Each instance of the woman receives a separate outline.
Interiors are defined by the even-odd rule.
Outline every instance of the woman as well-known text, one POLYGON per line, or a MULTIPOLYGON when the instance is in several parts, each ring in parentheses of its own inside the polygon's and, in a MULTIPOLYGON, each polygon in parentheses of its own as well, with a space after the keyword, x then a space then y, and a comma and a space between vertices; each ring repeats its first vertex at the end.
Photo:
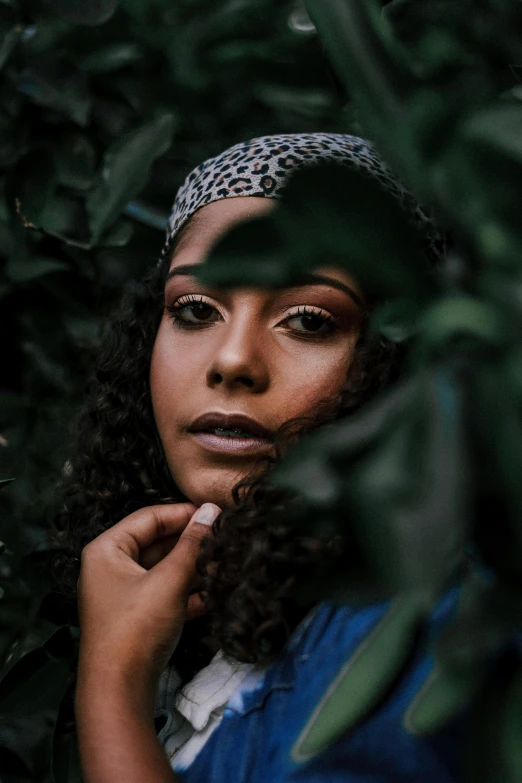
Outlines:
MULTIPOLYGON (((431 663, 421 655, 393 705, 376 713, 377 727, 365 724, 327 747, 317 739, 317 703, 329 700, 367 639, 389 621, 390 605, 357 610, 327 606, 301 608, 296 599, 298 580, 329 561, 329 544, 300 537, 285 522, 285 497, 270 487, 268 473, 286 439, 351 412, 391 378, 396 361, 392 346, 368 339, 365 327, 369 304, 357 283, 344 270, 324 264, 304 284, 276 291, 257 288, 209 289, 192 276, 192 266, 204 263, 212 247, 234 225, 269 213, 295 170, 331 161, 356 168, 381 182, 424 229, 427 256, 434 259, 440 251, 440 238, 427 217, 396 182, 365 141, 348 135, 315 134, 267 137, 240 144, 194 169, 177 195, 160 264, 113 321, 90 392, 80 432, 78 454, 70 464, 64 510, 59 521, 69 581, 74 581, 81 552, 78 588, 81 637, 76 706, 81 755, 86 783, 114 780, 160 783, 179 779, 201 783, 224 781, 455 780, 455 746, 444 741, 419 742, 398 720, 427 675, 431 663), (203 584, 196 564, 203 541, 203 584), (368 739, 380 752, 367 752, 368 739)), ((439 626, 451 608, 436 617, 439 626)))

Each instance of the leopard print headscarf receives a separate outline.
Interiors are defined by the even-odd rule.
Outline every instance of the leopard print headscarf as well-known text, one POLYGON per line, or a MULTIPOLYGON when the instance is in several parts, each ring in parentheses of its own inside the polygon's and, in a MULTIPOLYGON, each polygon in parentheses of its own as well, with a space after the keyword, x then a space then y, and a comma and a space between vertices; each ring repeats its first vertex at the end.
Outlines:
POLYGON ((221 199, 245 196, 280 198, 290 177, 295 171, 323 163, 336 163, 340 165, 356 167, 380 182, 400 203, 412 220, 419 224, 426 242, 426 254, 431 261, 436 262, 445 252, 444 240, 427 212, 417 203, 415 199, 395 178, 386 166, 377 156, 371 143, 359 137, 343 134, 314 133, 310 134, 286 134, 261 137, 237 144, 215 157, 208 159, 193 170, 178 191, 169 220, 166 240, 160 258, 160 263, 170 252, 178 232, 198 209, 207 204, 221 199))

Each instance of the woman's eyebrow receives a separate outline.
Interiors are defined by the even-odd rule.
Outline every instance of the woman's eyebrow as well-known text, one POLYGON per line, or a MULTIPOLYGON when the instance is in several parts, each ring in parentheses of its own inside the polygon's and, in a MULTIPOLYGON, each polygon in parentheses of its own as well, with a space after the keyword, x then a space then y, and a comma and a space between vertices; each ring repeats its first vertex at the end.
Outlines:
POLYGON ((193 276, 193 269, 195 266, 199 266, 199 264, 184 264, 186 265, 181 265, 177 267, 170 271, 166 279, 166 283, 173 277, 177 275, 188 275, 193 276))
POLYGON ((319 284, 329 285, 345 293, 352 298, 355 303, 359 306, 363 307, 363 300, 353 289, 344 283, 336 279, 329 276, 313 273, 304 273, 296 284, 299 286, 319 284))
MULTIPOLYGON (((324 275, 312 273, 304 273, 300 278, 292 287, 320 284, 329 285, 347 294, 359 306, 363 306, 363 300, 354 290, 344 283, 332 277, 324 275)), ((176 267, 170 271, 167 277, 166 282, 175 276, 180 275, 193 275, 193 267, 199 265, 195 264, 187 264, 176 267)))

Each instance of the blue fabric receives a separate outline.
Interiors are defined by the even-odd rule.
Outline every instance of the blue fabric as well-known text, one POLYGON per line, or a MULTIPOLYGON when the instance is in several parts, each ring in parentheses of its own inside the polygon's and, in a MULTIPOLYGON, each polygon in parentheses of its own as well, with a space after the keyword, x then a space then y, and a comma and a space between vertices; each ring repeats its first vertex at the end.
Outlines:
MULTIPOLYGON (((404 720, 407 710, 432 671, 434 662, 425 645, 419 645, 386 696, 368 716, 327 749, 314 758, 300 762, 291 755, 294 747, 316 706, 340 671, 368 637, 391 606, 384 604, 358 609, 321 604, 305 624, 295 633, 287 650, 269 670, 254 690, 234 695, 226 707, 221 724, 188 769, 174 768, 180 780, 186 783, 452 783, 459 780, 465 715, 452 718, 442 730, 430 736, 416 736, 407 729, 404 720)), ((430 618, 428 636, 437 637, 456 610, 459 592, 456 588, 445 597, 430 618)))

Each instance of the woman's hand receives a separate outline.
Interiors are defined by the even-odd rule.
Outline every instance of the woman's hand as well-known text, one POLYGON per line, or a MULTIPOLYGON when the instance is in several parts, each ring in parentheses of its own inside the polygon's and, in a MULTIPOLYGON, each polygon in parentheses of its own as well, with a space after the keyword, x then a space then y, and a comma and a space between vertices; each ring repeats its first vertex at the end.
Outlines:
POLYGON ((211 534, 211 524, 221 510, 213 504, 205 504, 198 510, 191 503, 148 507, 133 513, 91 542, 83 551, 78 589, 81 637, 76 700, 76 718, 84 783, 111 783, 117 779, 131 783, 175 783, 176 778, 156 737, 153 720, 158 678, 178 642, 185 619, 204 613, 202 598, 197 593, 198 580, 195 564, 203 538, 211 534))
POLYGON ((154 698, 158 678, 178 642, 185 620, 204 614, 205 608, 199 593, 195 592, 199 582, 195 565, 202 539, 211 534, 211 524, 221 510, 215 504, 205 504, 198 510, 190 503, 146 507, 133 513, 93 540, 83 550, 78 590, 81 637, 80 644, 79 680, 98 681, 128 680, 138 690, 154 698))

